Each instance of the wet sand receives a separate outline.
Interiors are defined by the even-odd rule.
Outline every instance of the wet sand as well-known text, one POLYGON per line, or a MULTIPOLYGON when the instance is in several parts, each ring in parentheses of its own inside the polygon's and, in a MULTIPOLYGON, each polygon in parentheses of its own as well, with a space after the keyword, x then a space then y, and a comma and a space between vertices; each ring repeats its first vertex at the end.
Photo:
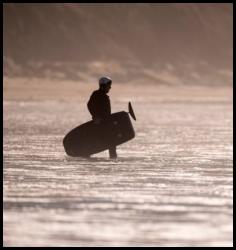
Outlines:
POLYGON ((8 86, 4 96, 4 136, 3 140, 4 168, 4 216, 4 246, 190 246, 209 247, 232 246, 233 221, 232 160, 233 156, 232 135, 232 100, 231 89, 203 87, 193 88, 158 88, 150 85, 142 91, 141 87, 134 88, 123 86, 119 89, 114 85, 111 94, 113 112, 127 109, 127 101, 132 101, 138 122, 133 122, 137 137, 129 142, 118 147, 118 160, 109 160, 107 151, 93 156, 91 159, 73 158, 66 156, 62 144, 63 137, 72 128, 90 119, 85 102, 93 86, 86 87, 80 92, 79 85, 74 88, 79 92, 61 93, 53 95, 53 88, 36 96, 32 88, 26 93, 19 86, 19 92, 15 92, 8 86))

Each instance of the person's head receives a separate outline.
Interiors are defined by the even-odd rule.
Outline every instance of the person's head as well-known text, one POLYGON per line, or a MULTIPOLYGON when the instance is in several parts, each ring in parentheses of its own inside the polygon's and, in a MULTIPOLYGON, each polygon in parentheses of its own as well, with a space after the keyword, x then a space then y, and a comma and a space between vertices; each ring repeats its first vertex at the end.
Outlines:
POLYGON ((108 77, 101 77, 99 80, 99 86, 100 90, 105 91, 103 92, 108 93, 111 88, 112 81, 113 80, 108 77))

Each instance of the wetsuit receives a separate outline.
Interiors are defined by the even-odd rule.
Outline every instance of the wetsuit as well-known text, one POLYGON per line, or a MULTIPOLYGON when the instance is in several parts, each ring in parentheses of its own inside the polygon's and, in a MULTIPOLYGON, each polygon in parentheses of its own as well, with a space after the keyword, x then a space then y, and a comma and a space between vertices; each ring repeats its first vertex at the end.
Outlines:
MULTIPOLYGON (((101 89, 97 89, 99 90, 94 91, 90 97, 90 98, 87 104, 88 109, 94 120, 97 119, 103 119, 109 117, 111 114, 111 108, 109 96, 103 91, 101 89)), ((115 158, 117 157, 116 150, 116 146, 109 148, 109 152, 110 158, 115 158)))
POLYGON ((93 92, 89 100, 87 105, 90 113, 91 114, 93 119, 99 118, 102 119, 107 118, 111 113, 111 108, 109 96, 103 91, 99 89, 93 92))

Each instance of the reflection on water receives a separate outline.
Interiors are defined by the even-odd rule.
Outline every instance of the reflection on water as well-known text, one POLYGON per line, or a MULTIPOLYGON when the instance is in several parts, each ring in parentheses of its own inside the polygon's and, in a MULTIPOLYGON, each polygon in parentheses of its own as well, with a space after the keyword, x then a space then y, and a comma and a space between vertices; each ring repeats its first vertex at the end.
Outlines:
MULTIPOLYGON (((81 105, 70 102, 57 102, 4 102, 4 246, 232 246, 232 106, 230 102, 207 103, 197 102, 190 104, 182 102, 154 104, 140 101, 134 105, 138 120, 134 125, 137 135, 135 139, 118 147, 118 159, 110 160, 106 151, 88 158, 74 158, 66 156, 62 146, 63 136, 72 128, 88 119, 86 111, 78 110, 81 105), (75 113, 80 115, 75 118, 75 113)), ((127 104, 121 101, 117 106, 123 107, 127 104)))

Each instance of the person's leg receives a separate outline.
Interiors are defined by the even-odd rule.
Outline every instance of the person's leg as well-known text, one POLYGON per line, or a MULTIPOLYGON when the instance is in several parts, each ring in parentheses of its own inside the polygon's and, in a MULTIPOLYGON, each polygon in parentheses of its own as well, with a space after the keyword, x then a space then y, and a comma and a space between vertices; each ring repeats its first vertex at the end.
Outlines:
POLYGON ((112 146, 114 147, 110 147, 109 150, 109 154, 110 158, 117 158, 116 147, 117 146, 112 146))

